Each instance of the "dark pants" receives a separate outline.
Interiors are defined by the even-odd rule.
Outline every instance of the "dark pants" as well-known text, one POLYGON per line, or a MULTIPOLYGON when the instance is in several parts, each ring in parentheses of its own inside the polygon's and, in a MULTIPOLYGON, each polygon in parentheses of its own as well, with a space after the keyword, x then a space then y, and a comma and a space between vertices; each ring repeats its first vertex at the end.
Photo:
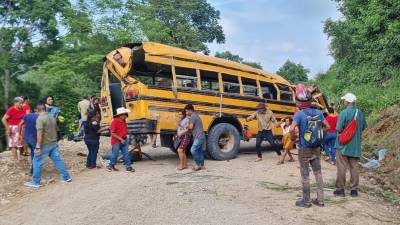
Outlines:
POLYGON ((281 153, 277 146, 275 142, 275 139, 271 130, 261 130, 263 131, 259 131, 256 137, 256 150, 258 157, 262 158, 261 147, 261 143, 266 139, 270 144, 272 148, 276 151, 277 155, 281 156, 281 153))
POLYGON ((33 174, 33 162, 34 154, 36 146, 36 140, 32 139, 29 139, 25 140, 25 141, 27 145, 31 150, 31 163, 32 163, 31 165, 30 174, 33 174))
POLYGON ((99 140, 93 140, 87 139, 89 140, 85 140, 85 144, 87 145, 88 149, 88 154, 87 158, 86 167, 91 168, 92 168, 96 167, 96 163, 97 155, 99 147, 99 140))
POLYGON ((324 201, 323 185, 323 181, 321 169, 320 153, 321 149, 319 148, 300 148, 298 152, 298 157, 300 166, 300 170, 302 181, 302 191, 303 199, 305 203, 311 203, 310 194, 310 185, 309 170, 310 164, 313 171, 316 180, 317 190, 317 199, 320 204, 324 201))

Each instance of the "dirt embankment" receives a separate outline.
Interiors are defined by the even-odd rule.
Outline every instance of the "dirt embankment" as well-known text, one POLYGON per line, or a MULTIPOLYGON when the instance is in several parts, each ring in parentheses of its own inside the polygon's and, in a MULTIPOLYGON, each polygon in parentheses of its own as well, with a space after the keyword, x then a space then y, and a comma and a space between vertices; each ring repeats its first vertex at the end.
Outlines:
POLYGON ((400 196, 400 118, 400 106, 396 106, 382 111, 376 123, 368 127, 367 131, 364 134, 363 152, 367 158, 372 158, 376 157, 377 151, 380 149, 387 149, 386 154, 381 167, 375 170, 367 170, 365 174, 368 177, 374 182, 380 185, 384 191, 388 191, 396 193, 400 196))

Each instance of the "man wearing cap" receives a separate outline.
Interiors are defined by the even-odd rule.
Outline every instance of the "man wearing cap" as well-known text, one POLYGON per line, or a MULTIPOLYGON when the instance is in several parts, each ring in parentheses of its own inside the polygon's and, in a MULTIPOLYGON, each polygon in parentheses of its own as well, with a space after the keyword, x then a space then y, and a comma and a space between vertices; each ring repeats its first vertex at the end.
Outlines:
POLYGON ((272 111, 266 108, 266 106, 264 102, 260 102, 257 107, 257 111, 247 118, 246 119, 247 122, 252 120, 257 119, 258 125, 258 133, 256 137, 256 149, 257 155, 256 162, 261 161, 262 159, 261 146, 261 144, 266 138, 272 147, 276 152, 279 158, 278 164, 282 163, 281 153, 277 146, 275 142, 275 139, 272 132, 272 125, 273 123, 277 123, 277 121, 273 115, 272 111))
POLYGON ((356 117, 357 123, 356 133, 352 139, 349 143, 343 145, 339 142, 339 138, 336 139, 335 148, 337 149, 336 153, 337 169, 336 190, 334 191, 334 195, 344 197, 346 192, 344 191, 346 179, 346 167, 349 167, 350 172, 351 194, 352 197, 358 197, 359 173, 359 169, 358 164, 361 154, 361 146, 362 132, 366 129, 367 125, 364 113, 355 107, 356 97, 353 93, 348 93, 340 99, 344 100, 346 108, 340 112, 338 122, 336 128, 339 134, 343 131, 350 122, 356 117))
POLYGON ((126 168, 126 171, 131 172, 135 172, 131 165, 131 161, 129 156, 128 147, 129 144, 127 127, 126 120, 131 110, 121 107, 116 110, 117 112, 115 118, 112 120, 110 128, 111 132, 112 156, 110 160, 110 164, 107 167, 108 171, 119 171, 115 167, 120 150, 124 159, 124 164, 126 168))

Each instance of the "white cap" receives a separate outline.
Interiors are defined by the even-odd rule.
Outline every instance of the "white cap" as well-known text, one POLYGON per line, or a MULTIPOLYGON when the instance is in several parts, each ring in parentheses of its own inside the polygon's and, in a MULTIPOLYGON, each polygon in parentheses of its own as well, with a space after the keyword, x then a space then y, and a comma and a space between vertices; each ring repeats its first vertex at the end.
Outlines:
POLYGON ((352 103, 356 101, 357 99, 355 95, 351 93, 348 93, 342 97, 341 98, 341 99, 346 101, 347 102, 352 103))
POLYGON ((117 111, 116 115, 119 116, 117 115, 127 114, 131 112, 130 110, 123 107, 121 107, 117 109, 117 111))

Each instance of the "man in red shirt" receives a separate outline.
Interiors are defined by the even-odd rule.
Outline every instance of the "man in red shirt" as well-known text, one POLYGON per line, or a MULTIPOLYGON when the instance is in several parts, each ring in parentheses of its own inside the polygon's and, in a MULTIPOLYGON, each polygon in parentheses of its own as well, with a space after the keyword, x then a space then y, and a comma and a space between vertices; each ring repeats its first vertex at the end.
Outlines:
POLYGON ((19 125, 26 113, 22 108, 23 100, 21 97, 16 97, 13 101, 13 106, 10 107, 6 112, 2 119, 3 124, 6 129, 6 134, 8 141, 8 146, 12 153, 15 160, 18 161, 20 157, 19 156, 17 149, 23 147, 23 146, 19 139, 19 129, 18 127, 19 125))
POLYGON ((112 120, 110 129, 111 129, 112 156, 110 160, 110 164, 107 167, 108 171, 119 171, 115 167, 120 150, 124 159, 124 164, 126 168, 126 171, 135 172, 131 165, 132 164, 129 156, 128 149, 129 141, 126 120, 130 111, 130 110, 122 107, 117 109, 116 117, 112 120))
POLYGON ((330 127, 327 131, 326 129, 326 134, 324 138, 325 161, 327 161, 331 160, 331 162, 334 166, 336 163, 336 154, 335 143, 337 136, 336 125, 338 121, 338 117, 333 108, 329 107, 328 110, 329 114, 325 118, 328 123, 329 123, 330 127))

